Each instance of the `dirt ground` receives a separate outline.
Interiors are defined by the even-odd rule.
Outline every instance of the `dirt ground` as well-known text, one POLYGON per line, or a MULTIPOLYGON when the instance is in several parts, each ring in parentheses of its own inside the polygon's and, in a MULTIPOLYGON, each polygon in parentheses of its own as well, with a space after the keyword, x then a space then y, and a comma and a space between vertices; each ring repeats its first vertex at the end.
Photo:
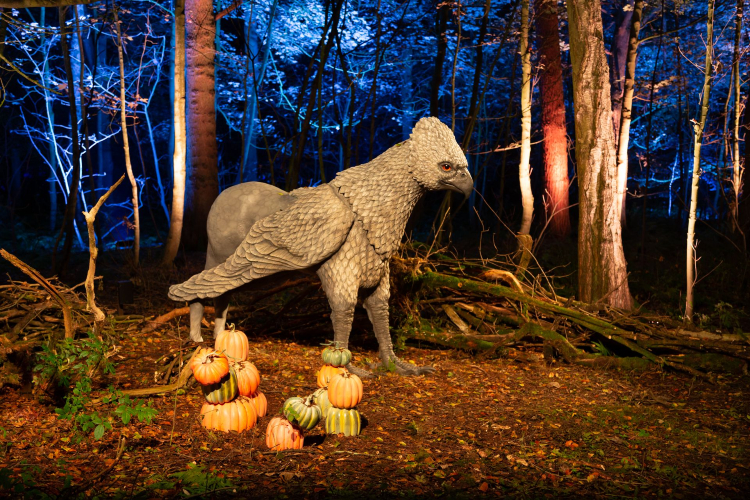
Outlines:
MULTIPOLYGON (((236 435, 204 431, 197 417, 203 398, 196 386, 184 394, 153 397, 159 415, 150 425, 135 422, 107 433, 100 441, 71 432, 71 422, 57 418, 54 409, 17 390, 4 390, 0 404, 0 468, 9 469, 10 476, 3 485, 23 489, 28 497, 66 496, 65 485, 81 484, 114 462, 120 433, 127 438, 125 452, 110 472, 80 493, 90 497, 165 498, 196 495, 272 497, 375 497, 386 494, 401 497, 506 495, 528 497, 579 495, 696 498, 744 498, 748 489, 748 439, 750 423, 747 380, 723 380, 716 387, 672 373, 633 373, 596 371, 570 366, 547 366, 543 361, 518 363, 512 359, 478 360, 453 351, 407 348, 404 359, 437 367, 433 375, 408 378, 389 373, 364 382, 365 397, 359 407, 367 422, 359 437, 326 436, 320 426, 307 434, 304 450, 272 453, 264 445, 264 429, 285 398, 314 391, 316 367, 320 366, 320 348, 281 339, 251 339, 250 358, 262 372, 261 390, 268 396, 269 412, 251 431, 236 435)), ((170 332, 137 334, 121 342, 114 384, 125 387, 151 386, 155 358, 181 342, 170 332)), ((375 354, 367 351, 356 356, 359 360, 375 354)))
MULTIPOLYGON (((31 386, 0 389, 0 498, 175 498, 204 497, 343 498, 416 497, 471 498, 487 496, 535 497, 609 497, 746 498, 750 487, 750 404, 748 376, 719 376, 715 385, 680 374, 658 371, 607 371, 544 361, 540 347, 509 351, 509 356, 492 359, 410 343, 399 355, 419 365, 433 365, 437 370, 429 376, 403 377, 389 372, 364 381, 364 399, 358 407, 366 421, 360 437, 326 436, 321 425, 306 433, 304 450, 272 453, 265 446, 265 427, 287 397, 313 393, 325 332, 313 334, 255 325, 253 318, 238 322, 250 338, 250 359, 262 373, 261 390, 268 396, 269 412, 250 432, 226 434, 203 430, 197 417, 204 397, 195 385, 183 392, 148 398, 159 412, 151 424, 132 420, 126 425, 113 421, 113 429, 98 440, 58 416, 50 398, 33 392, 31 386), (122 436, 125 440, 124 452, 117 458, 122 436)), ((110 384, 122 390, 152 386, 159 359, 165 353, 182 347, 188 355, 195 346, 188 343, 185 317, 155 332, 143 333, 141 322, 127 323, 115 338, 116 372, 98 381, 102 394, 110 384)), ((377 357, 372 332, 360 313, 352 335, 355 364, 365 367, 377 357)), ((164 300, 141 300, 136 312, 147 316, 161 314, 173 307, 164 300)), ((100 294, 102 303, 114 307, 112 289, 100 294)), ((302 302, 319 305, 325 299, 318 291, 302 302)), ((109 412, 105 403, 97 402, 84 410, 109 412)), ((163 296, 164 283, 150 289, 149 294, 163 296)))

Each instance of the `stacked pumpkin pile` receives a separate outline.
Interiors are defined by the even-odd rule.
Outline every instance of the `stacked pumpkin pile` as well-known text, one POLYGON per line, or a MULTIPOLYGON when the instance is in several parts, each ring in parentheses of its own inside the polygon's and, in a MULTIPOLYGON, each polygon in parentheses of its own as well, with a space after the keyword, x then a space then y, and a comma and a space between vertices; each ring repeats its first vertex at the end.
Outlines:
POLYGON ((324 365, 319 371, 317 381, 319 389, 314 392, 312 396, 313 401, 321 407, 322 412, 326 419, 326 433, 331 434, 343 434, 347 436, 355 436, 359 434, 361 429, 361 416, 356 407, 363 397, 363 386, 360 378, 344 368, 352 359, 352 353, 348 349, 334 345, 325 348, 322 354, 324 365))
POLYGON ((307 397, 293 397, 286 400, 282 406, 281 415, 272 419, 269 423, 266 433, 266 444, 271 450, 302 449, 304 442, 304 432, 313 429, 320 421, 322 417, 326 416, 326 432, 330 434, 343 434, 347 436, 357 436, 361 428, 361 417, 355 406, 362 400, 362 382, 358 376, 349 372, 344 368, 351 360, 352 356, 350 350, 333 345, 323 350, 324 365, 318 373, 317 383, 320 388, 307 397))
POLYGON ((236 330, 231 324, 229 329, 222 332, 216 338, 214 349, 206 348, 200 349, 193 357, 190 364, 194 377, 201 385, 206 401, 201 409, 201 421, 203 426, 209 429, 227 432, 231 430, 239 432, 250 429, 255 426, 257 419, 267 414, 267 401, 265 396, 259 389, 260 375, 256 367, 248 360, 249 345, 247 338, 243 332, 236 330))

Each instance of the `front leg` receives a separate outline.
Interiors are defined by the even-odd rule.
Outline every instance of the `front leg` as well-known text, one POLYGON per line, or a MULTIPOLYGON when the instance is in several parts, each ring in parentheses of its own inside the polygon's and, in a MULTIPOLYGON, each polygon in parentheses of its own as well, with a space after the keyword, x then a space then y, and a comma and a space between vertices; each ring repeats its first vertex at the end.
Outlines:
MULTIPOLYGON (((320 268, 317 273, 321 281, 321 285, 327 296, 332 311, 331 316, 334 332, 334 341, 337 346, 347 348, 353 320, 355 306, 357 302, 358 286, 357 276, 352 273, 341 273, 339 269, 329 261, 320 268)), ((350 363, 346 367, 348 371, 355 374, 361 378, 368 378, 374 376, 371 372, 356 367, 350 363)))
POLYGON ((193 342, 204 342, 201 333, 201 324, 204 313, 204 304, 199 300, 189 303, 190 319, 190 337, 193 342))
POLYGON ((419 367, 405 362, 397 357, 394 352, 390 333, 388 303, 390 294, 389 269, 387 268, 379 285, 373 293, 365 299, 364 304, 379 344, 379 353, 382 367, 388 369, 394 367, 397 373, 404 375, 418 375, 432 373, 435 369, 430 366, 419 367))

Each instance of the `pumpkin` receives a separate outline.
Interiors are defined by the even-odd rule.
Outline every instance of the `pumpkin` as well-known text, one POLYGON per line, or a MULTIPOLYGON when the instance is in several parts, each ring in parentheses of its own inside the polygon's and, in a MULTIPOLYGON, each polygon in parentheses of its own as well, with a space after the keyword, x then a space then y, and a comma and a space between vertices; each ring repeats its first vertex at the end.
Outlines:
POLYGON ((218 383, 206 385, 202 387, 203 393, 206 399, 209 403, 216 404, 226 403, 236 398, 239 392, 238 387, 237 378, 233 369, 230 369, 228 375, 218 383))
POLYGON ((335 346, 329 346, 324 349, 322 353, 322 358, 325 364, 337 367, 343 367, 350 363, 352 357, 352 353, 347 348, 335 346))
POLYGON ((229 329, 223 331, 218 334, 215 340, 215 350, 226 354, 228 358, 234 361, 246 361, 248 356, 249 348, 248 339, 244 333, 235 329, 234 325, 230 323, 229 329))
POLYGON ((258 370, 250 361, 240 361, 232 364, 237 377, 239 394, 243 396, 251 396, 258 388, 261 378, 258 370))
POLYGON ((315 427, 322 418, 322 413, 321 409, 313 400, 312 396, 308 396, 307 398, 293 397, 286 400, 282 406, 282 412, 287 419, 297 424, 304 430, 309 430, 315 427))
POLYGON ((254 403, 250 398, 243 396, 238 396, 234 401, 239 404, 243 405, 248 415, 248 416, 253 415, 252 420, 253 418, 253 427, 257 422, 258 418, 260 418, 257 413, 256 407, 254 403))
POLYGON ((341 409, 332 406, 328 410, 326 417, 326 433, 331 434, 343 434, 346 436, 354 436, 359 435, 361 428, 361 416, 357 409, 341 409))
POLYGON ((328 392, 327 388, 318 388, 312 395, 313 400, 320 408, 322 413, 322 417, 326 415, 327 411, 331 406, 328 396, 328 392))
POLYGON ((264 417, 267 413, 267 400, 265 396, 262 392, 258 390, 248 398, 255 408, 258 418, 264 417))
POLYGON ((257 418, 251 407, 250 408, 240 400, 236 400, 225 404, 213 404, 206 402, 201 409, 201 423, 206 429, 218 430, 226 432, 233 431, 240 432, 250 429, 255 425, 257 418))
POLYGON ((213 384, 218 382, 228 374, 229 370, 229 362, 226 355, 207 348, 202 348, 197 351, 190 361, 190 367, 196 380, 202 385, 213 384))
POLYGON ((329 365, 323 365, 319 371, 317 377, 317 384, 320 388, 329 386, 328 384, 333 376, 346 370, 341 367, 336 367, 329 365))
POLYGON ((328 398, 332 406, 343 409, 347 409, 354 408, 362 400, 363 387, 361 379, 356 375, 346 371, 331 378, 328 387, 328 398))
POLYGON ((280 417, 275 417, 269 422, 266 433, 266 444, 268 448, 274 451, 280 451, 288 449, 301 449, 303 446, 304 438, 300 428, 294 425, 284 418, 280 417))

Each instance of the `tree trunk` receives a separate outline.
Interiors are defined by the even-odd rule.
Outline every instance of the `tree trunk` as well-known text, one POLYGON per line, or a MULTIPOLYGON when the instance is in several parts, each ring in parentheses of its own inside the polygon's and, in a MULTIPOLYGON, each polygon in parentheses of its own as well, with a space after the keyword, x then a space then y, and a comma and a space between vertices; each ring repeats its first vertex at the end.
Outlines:
POLYGON ((625 86, 625 79, 626 63, 628 52, 630 30, 634 7, 634 0, 620 0, 617 13, 615 17, 615 29, 610 51, 612 55, 612 61, 611 88, 614 134, 615 138, 619 139, 619 134, 623 101, 625 86))
POLYGON ((484 11, 476 44, 475 67, 473 78, 472 89, 467 124, 465 128, 462 143, 462 148, 465 152, 469 148, 481 101, 479 94, 479 88, 483 67, 483 46, 487 31, 488 19, 491 6, 491 0, 485 0, 484 11))
POLYGON ((186 173, 186 156, 185 85, 185 0, 175 0, 174 5, 175 22, 174 61, 173 87, 174 93, 172 97, 173 105, 173 142, 174 146, 173 159, 173 187, 169 233, 167 239, 162 260, 162 265, 171 267, 178 250, 182 232, 185 195, 186 173))
POLYGON ((322 85, 322 81, 326 63, 332 47, 338 36, 338 25, 343 4, 343 0, 333 0, 333 7, 332 16, 329 24, 324 29, 321 39, 319 57, 318 70, 312 85, 308 91, 309 97, 296 146, 291 158, 290 165, 286 181, 286 188, 288 192, 298 187, 300 169, 304 155, 306 139, 309 132, 318 90, 322 85), (327 37, 327 41, 323 42, 327 37))
POLYGON ((545 184, 547 200, 545 204, 550 230, 553 236, 560 238, 569 236, 571 229, 569 212, 568 145, 565 118, 565 109, 557 7, 557 0, 535 0, 535 15, 540 61, 540 92, 542 111, 541 115, 543 134, 545 184))
POLYGON ((458 0, 456 13, 457 33, 451 76, 451 130, 455 132, 456 102, 455 96, 456 92, 456 77, 458 58, 461 47, 462 33, 462 25, 461 21, 462 11, 462 7, 461 0, 458 0))
MULTIPOLYGON (((731 205, 732 231, 742 231, 739 221, 739 206, 742 189, 742 168, 740 159, 739 140, 739 133, 741 109, 740 51, 742 35, 742 24, 744 0, 737 0, 734 49, 732 73, 734 89, 733 128, 731 141, 732 147, 732 160, 733 174, 732 178, 733 198, 731 205)), ((746 150, 750 150, 750 146, 746 142, 745 146, 746 150)), ((749 167, 746 163, 745 168, 749 167)))
POLYGON ((369 152, 368 161, 372 160, 374 152, 376 112, 377 92, 377 86, 378 78, 384 51, 381 42, 383 29, 382 28, 381 0, 377 0, 377 4, 375 12, 377 26, 375 37, 375 64, 373 72, 370 96, 370 123, 369 146, 369 152))
POLYGON ((618 199, 621 205, 620 214, 622 227, 625 225, 628 166, 628 151, 630 126, 632 118, 632 112, 636 64, 638 44, 638 37, 641 26, 641 17, 644 4, 644 0, 635 0, 629 38, 626 69, 625 86, 622 105, 619 138, 616 145, 617 149, 617 174, 618 178, 617 189, 618 199))
POLYGON ((187 104, 187 171, 184 213, 184 224, 191 229, 182 238, 185 248, 205 250, 207 243, 207 219, 210 208, 218 193, 218 152, 216 138, 214 57, 215 23, 213 11, 213 2, 209 0, 185 0, 186 26, 187 104))
MULTIPOLYGON (((521 0, 521 30, 520 53, 522 69, 521 102, 521 144, 519 168, 519 178, 522 201, 522 221, 518 235, 529 235, 533 216, 534 199, 530 179, 531 119, 531 65, 529 43, 530 0, 521 0)), ((525 251, 531 251, 528 247, 525 251)), ((518 249, 521 250, 521 244, 518 249)))
POLYGON ((435 35, 437 40, 437 50, 431 83, 430 106, 430 115, 437 117, 439 114, 439 93, 442 81, 443 70, 447 49, 447 38, 446 33, 451 4, 448 2, 441 2, 437 10, 436 29, 435 35))
POLYGON ((69 104, 72 150, 72 156, 71 160, 73 175, 68 196, 62 229, 65 235, 62 260, 55 262, 56 252, 62 231, 55 242, 55 251, 53 255, 53 264, 58 274, 64 274, 67 268, 74 236, 74 219, 76 211, 80 180, 80 147, 78 129, 78 121, 75 92, 75 86, 72 69, 65 20, 65 7, 58 7, 61 42, 65 72, 67 77, 67 89, 69 104))
POLYGON ((250 65, 249 73, 246 77, 252 76, 250 92, 246 94, 246 112, 245 125, 243 129, 243 150, 242 167, 240 173, 240 180, 244 182, 257 180, 258 171, 256 141, 255 137, 256 133, 255 128, 257 122, 258 108, 258 89, 263 82, 269 58, 273 32, 272 28, 278 1, 274 0, 269 15, 269 19, 265 39, 265 43, 262 48, 262 56, 258 46, 258 34, 249 15, 246 16, 246 26, 245 30, 248 55, 248 61, 250 65), (256 58, 261 55, 260 69, 256 72, 256 58))
POLYGON ((115 5, 113 9, 115 26, 116 30, 120 78, 120 118, 123 140, 123 147, 125 159, 126 171, 131 184, 131 197, 134 214, 134 262, 135 266, 139 266, 140 242, 140 224, 139 205, 138 186, 134 176, 130 155, 127 127, 126 99, 124 65, 124 57, 120 24, 117 13, 118 7, 115 5))
POLYGON ((686 322, 692 322, 694 303, 695 267, 696 263, 694 244, 698 190, 701 172, 700 167, 702 140, 710 103, 710 94, 712 86, 712 73, 713 69, 712 62, 713 42, 714 0, 708 0, 706 46, 703 87, 702 92, 699 120, 693 123, 694 134, 693 153, 693 167, 691 191, 687 237, 686 266, 686 305, 684 318, 686 322))
POLYGON ((568 0, 568 9, 575 114, 576 156, 579 181, 578 280, 579 300, 591 303, 602 302, 624 309, 630 309, 632 305, 627 276, 627 269, 622 244, 620 220, 621 203, 617 196, 617 165, 615 155, 615 139, 613 134, 609 74, 604 47, 600 0, 568 0))
MULTIPOLYGON (((641 261, 645 263, 646 247, 647 221, 647 210, 651 169, 653 159, 652 152, 654 103, 654 97, 657 83, 656 79, 657 75, 658 62, 661 55, 663 36, 660 36, 652 70, 652 75, 649 93, 648 116, 646 143, 646 162, 645 179, 643 187, 642 208, 641 213, 642 217, 641 254, 641 261)), ((665 20, 664 11, 662 8, 661 17, 661 32, 665 32, 665 20)))

